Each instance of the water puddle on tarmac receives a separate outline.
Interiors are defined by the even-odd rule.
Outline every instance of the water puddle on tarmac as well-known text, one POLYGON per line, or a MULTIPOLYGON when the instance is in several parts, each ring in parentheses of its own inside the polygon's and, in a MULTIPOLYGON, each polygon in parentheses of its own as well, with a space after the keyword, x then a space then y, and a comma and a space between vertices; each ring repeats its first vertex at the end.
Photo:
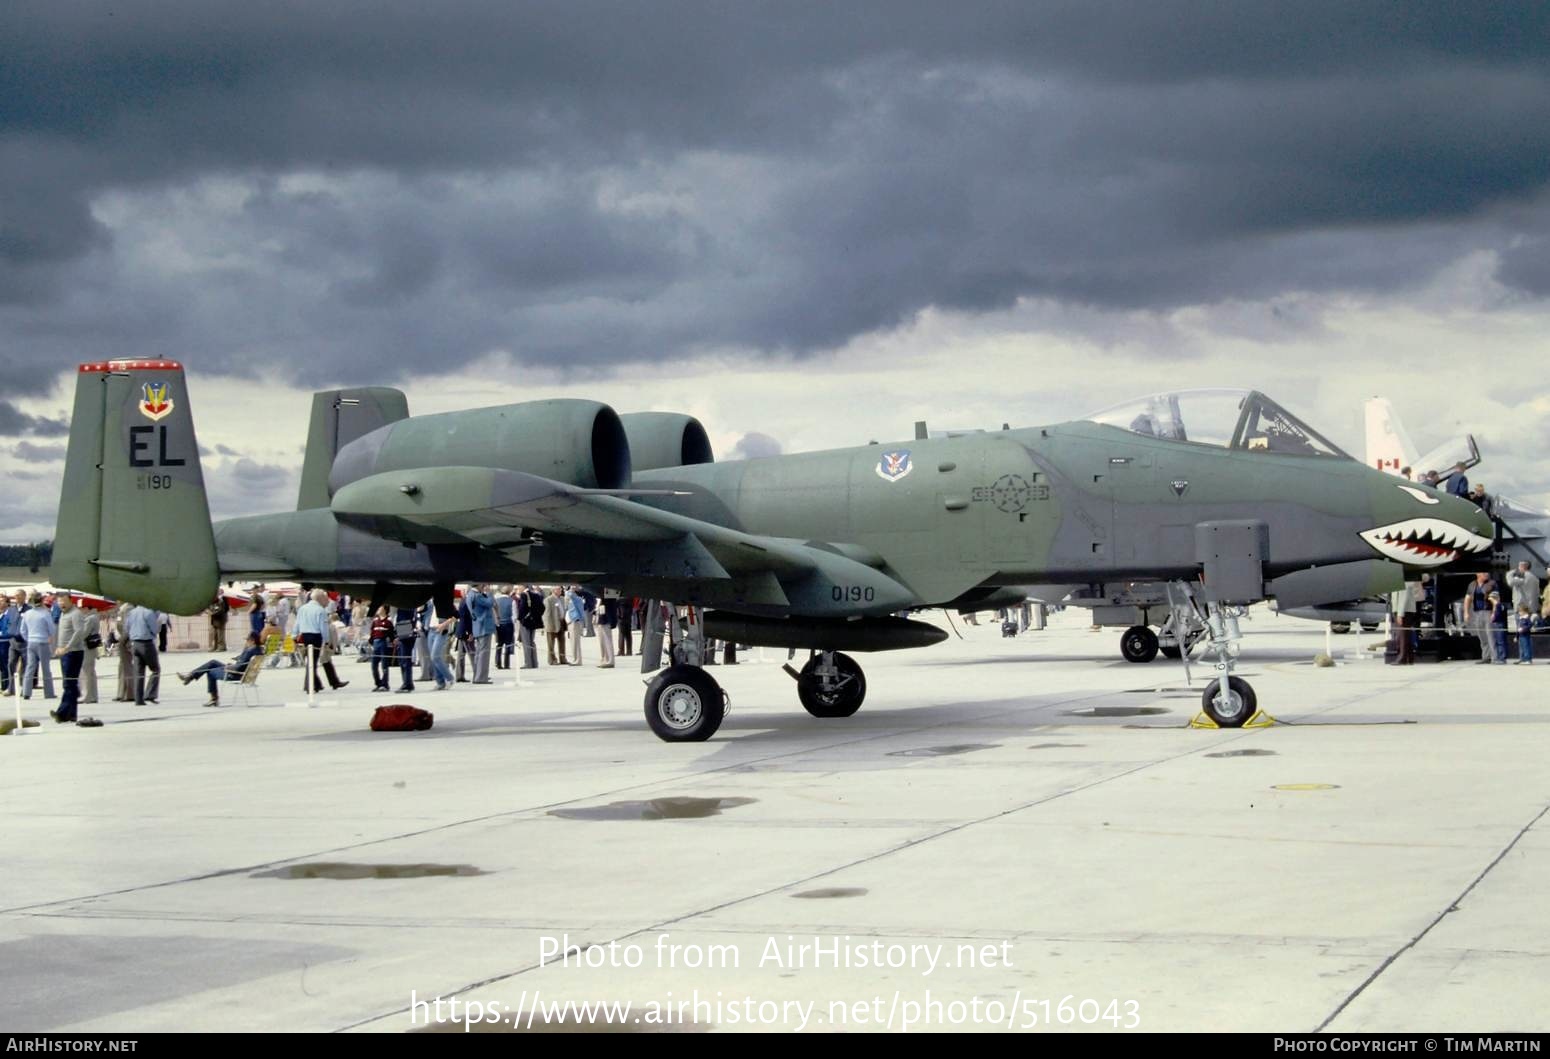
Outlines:
POLYGON ((1001 744, 954 744, 948 745, 916 748, 887 753, 887 756, 910 757, 933 757, 957 755, 981 750, 998 748, 1001 744))
POLYGON ((758 800, 746 797, 704 798, 677 796, 647 800, 615 802, 604 806, 565 808, 550 810, 547 815, 565 819, 597 821, 619 821, 681 819, 698 819, 718 815, 724 810, 752 804, 758 800))
POLYGON ((1208 753, 1203 757, 1212 758, 1224 758, 1270 756, 1275 756, 1279 752, 1263 749, 1242 749, 1237 750, 1208 753))
POLYGON ((825 899, 846 898, 864 896, 869 892, 867 888, 855 887, 827 887, 798 892, 788 895, 797 899, 825 899))
POLYGON ((1086 744, 1068 744, 1055 742, 1057 743, 1045 743, 1030 745, 1027 749, 1034 750, 1060 748, 1085 748, 1086 744))
POLYGON ((1084 717, 1130 717, 1163 715, 1170 712, 1167 708, 1159 707, 1139 707, 1097 706, 1065 711, 1066 715, 1084 717))
POLYGON ((471 865, 411 864, 370 864, 320 862, 286 866, 252 874, 253 878, 357 880, 362 879, 400 879, 442 876, 475 876, 487 873, 471 865))

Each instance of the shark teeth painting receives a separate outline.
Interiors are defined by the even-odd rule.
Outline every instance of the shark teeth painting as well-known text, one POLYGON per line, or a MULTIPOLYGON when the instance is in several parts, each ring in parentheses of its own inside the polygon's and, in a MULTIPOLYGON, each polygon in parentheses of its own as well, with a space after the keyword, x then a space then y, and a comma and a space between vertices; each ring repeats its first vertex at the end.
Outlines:
POLYGON ((1487 551, 1492 545, 1491 539, 1476 534, 1458 525, 1437 518, 1414 518, 1361 532, 1361 537, 1384 557, 1412 566, 1440 566, 1453 561, 1464 554, 1487 551))

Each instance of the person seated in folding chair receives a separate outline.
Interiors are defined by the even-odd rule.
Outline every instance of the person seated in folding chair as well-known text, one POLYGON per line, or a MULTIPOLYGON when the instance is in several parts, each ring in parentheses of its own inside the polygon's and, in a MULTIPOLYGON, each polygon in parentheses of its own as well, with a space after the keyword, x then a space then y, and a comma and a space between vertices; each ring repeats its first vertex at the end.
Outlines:
POLYGON ((243 651, 228 663, 211 659, 187 673, 177 673, 184 686, 201 676, 206 677, 210 699, 202 705, 215 708, 220 705, 218 687, 221 681, 241 681, 251 660, 264 654, 259 634, 250 632, 243 651))

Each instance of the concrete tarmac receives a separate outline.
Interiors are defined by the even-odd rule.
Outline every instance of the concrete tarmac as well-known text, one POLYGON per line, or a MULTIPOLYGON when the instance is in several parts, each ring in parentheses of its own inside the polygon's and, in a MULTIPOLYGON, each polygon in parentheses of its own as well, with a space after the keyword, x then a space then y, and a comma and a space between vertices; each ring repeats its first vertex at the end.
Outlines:
MULTIPOLYGON (((635 659, 599 671, 595 640, 584 640, 585 667, 493 674, 496 685, 377 696, 365 665, 340 664, 351 687, 301 706, 299 668, 264 671, 255 707, 201 708, 205 690, 171 678, 209 655, 168 655, 160 706, 101 703, 81 710, 106 722, 95 730, 52 725, 38 696, 23 707, 44 726, 0 742, 0 1031, 453 1030, 472 1012, 483 1030, 1002 1029, 1103 1031, 1544 1031, 1550 1027, 1550 921, 1543 904, 1550 863, 1550 664, 1386 666, 1368 650, 1380 637, 1335 637, 1337 667, 1315 668, 1324 627, 1256 611, 1246 626, 1241 669, 1278 725, 1234 731, 1190 729, 1208 669, 1188 688, 1179 663, 1126 664, 1118 655, 1119 630, 1089 631, 1083 612, 1057 615, 1050 629, 1004 640, 991 622, 929 649, 863 657, 869 697, 854 718, 818 721, 802 711, 779 651, 710 670, 730 694, 732 712, 714 741, 669 746, 646 729, 635 659), (372 708, 400 701, 434 711, 436 727, 424 733, 370 733, 372 708)), ((104 692, 115 687, 111 661, 98 674, 104 692)))

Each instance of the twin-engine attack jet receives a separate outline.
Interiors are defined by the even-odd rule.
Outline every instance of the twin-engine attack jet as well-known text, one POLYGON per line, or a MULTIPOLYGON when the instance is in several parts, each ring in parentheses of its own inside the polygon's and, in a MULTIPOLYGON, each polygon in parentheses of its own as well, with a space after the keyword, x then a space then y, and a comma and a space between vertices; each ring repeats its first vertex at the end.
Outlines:
MULTIPOLYGON (((1251 391, 1207 391, 1154 397, 1081 420, 1043 427, 717 463, 701 423, 686 415, 650 412, 621 416, 599 402, 555 399, 410 418, 404 393, 383 387, 316 393, 297 510, 210 522, 183 370, 172 361, 110 361, 80 366, 51 574, 58 584, 187 615, 207 607, 222 579, 286 578, 400 606, 449 598, 458 581, 580 582, 704 610, 704 636, 812 652, 798 679, 799 699, 816 716, 850 716, 867 690, 861 668, 847 653, 927 646, 947 635, 933 625, 899 616, 917 608, 970 606, 1012 585, 1156 582, 1166 586, 1175 623, 1187 616, 1207 629, 1217 669, 1202 706, 1221 726, 1241 726, 1256 710, 1254 691, 1233 670, 1240 609, 1256 600, 1351 599, 1397 588, 1407 567, 1489 547, 1490 524, 1473 504, 1409 485, 1357 463, 1270 399, 1251 391)), ((704 740, 718 730, 725 696, 692 655, 658 672, 644 697, 647 723, 665 741, 704 740)))

